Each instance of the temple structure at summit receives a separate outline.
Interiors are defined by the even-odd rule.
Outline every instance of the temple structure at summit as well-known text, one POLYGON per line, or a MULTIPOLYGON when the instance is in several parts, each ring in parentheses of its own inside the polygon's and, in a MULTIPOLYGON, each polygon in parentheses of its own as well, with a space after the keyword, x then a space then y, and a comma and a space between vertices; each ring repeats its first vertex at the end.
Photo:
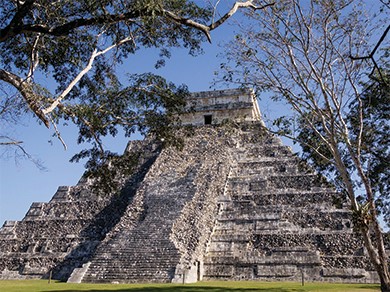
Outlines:
POLYGON ((108 194, 101 196, 94 194, 89 183, 82 179, 76 186, 61 186, 49 202, 33 203, 22 221, 6 221, 0 231, 0 279, 48 278, 51 273, 52 278, 72 282, 107 282, 111 283, 164 282, 186 283, 204 280, 244 280, 301 281, 302 277, 307 281, 322 281, 364 283, 379 282, 360 237, 353 232, 350 213, 344 196, 336 191, 324 178, 316 174, 285 146, 279 138, 266 131, 254 93, 250 90, 235 89, 194 93, 188 99, 189 113, 181 116, 182 124, 195 126, 177 130, 179 135, 182 130, 185 144, 182 150, 172 147, 162 148, 158 141, 148 138, 142 141, 131 141, 126 150, 140 157, 136 168, 128 178, 120 194, 108 194))
POLYGON ((211 124, 217 125, 227 121, 244 122, 261 122, 261 117, 259 107, 254 92, 251 90, 234 89, 230 90, 211 91, 201 92, 197 92, 190 95, 187 99, 187 105, 188 113, 181 116, 182 125, 192 125, 199 126, 211 124))

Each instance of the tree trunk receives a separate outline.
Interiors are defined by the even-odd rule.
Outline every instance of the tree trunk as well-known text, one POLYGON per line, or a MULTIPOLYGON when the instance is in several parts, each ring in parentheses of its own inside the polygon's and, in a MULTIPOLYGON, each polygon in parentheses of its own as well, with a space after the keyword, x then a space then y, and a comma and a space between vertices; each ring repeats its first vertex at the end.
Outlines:
MULTIPOLYGON (((390 292, 390 276, 387 259, 383 236, 377 217, 376 209, 371 188, 367 179, 362 171, 358 172, 363 181, 368 195, 369 207, 369 211, 367 214, 359 212, 360 208, 356 201, 356 197, 354 193, 353 185, 345 165, 342 160, 338 150, 333 152, 335 156, 336 165, 341 175, 347 191, 349 199, 351 200, 351 207, 352 211, 359 215, 359 220, 356 227, 358 227, 363 237, 364 245, 369 255, 370 260, 374 267, 380 279, 382 292, 390 292), (373 235, 375 239, 375 244, 372 243, 371 235, 373 235), (365 216, 371 215, 372 221, 365 216), (370 224, 373 228, 371 233, 370 224)), ((361 171, 361 166, 358 160, 354 159, 355 164, 361 171)))
MULTIPOLYGON (((369 229, 365 226, 359 226, 361 233, 363 237, 364 243, 369 255, 372 264, 373 264, 376 271, 380 278, 381 290, 383 292, 390 292, 390 274, 388 268, 387 257, 384 255, 380 255, 377 251, 382 248, 384 249, 384 245, 383 238, 377 238, 377 233, 375 236, 376 244, 380 246, 375 247, 372 242, 369 229)), ((376 223, 378 222, 374 222, 374 224, 376 223)))
POLYGON ((380 278, 381 284, 381 291, 384 292, 390 292, 390 279, 388 271, 386 273, 383 268, 378 272, 380 278))

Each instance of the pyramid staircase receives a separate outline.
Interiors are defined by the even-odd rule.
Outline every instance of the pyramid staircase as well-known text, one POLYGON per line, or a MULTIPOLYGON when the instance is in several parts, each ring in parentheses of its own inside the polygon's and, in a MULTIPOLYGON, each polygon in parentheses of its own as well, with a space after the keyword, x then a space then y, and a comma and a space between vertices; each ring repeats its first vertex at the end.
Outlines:
MULTIPOLYGON (((176 197, 168 199, 155 200, 149 204, 145 202, 139 208, 135 224, 132 228, 128 228, 129 224, 122 222, 127 220, 123 217, 119 225, 126 224, 126 228, 119 229, 116 231, 98 247, 97 251, 91 260, 89 268, 83 279, 84 282, 170 282, 173 277, 176 265, 180 257, 177 249, 169 238, 170 230, 174 220, 179 214, 181 209, 177 205, 176 197)), ((131 215, 133 212, 126 212, 131 215)))
POLYGON ((75 268, 79 269, 86 264, 108 232, 117 224, 126 208, 133 198, 135 191, 145 175, 148 169, 159 153, 157 146, 147 141, 134 141, 129 143, 128 150, 137 153, 142 149, 142 154, 132 175, 128 177, 127 185, 120 195, 114 194, 98 195, 92 192, 88 181, 82 178, 76 186, 61 186, 48 203, 34 202, 31 206, 23 220, 19 221, 6 221, 0 231, 0 279, 31 278, 48 278, 50 274, 54 279, 67 280, 75 268))
POLYGON ((334 203, 346 201, 319 176, 304 168, 288 147, 282 145, 280 139, 270 136, 264 136, 262 143, 258 142, 259 137, 247 132, 242 135, 239 150, 235 152, 236 163, 228 180, 226 195, 219 201, 220 211, 204 260, 204 268, 203 279, 208 280, 228 279, 233 280, 279 280, 300 281, 305 278, 315 281, 333 281, 366 282, 367 278, 378 280, 364 252, 361 241, 352 231, 349 211, 341 204, 336 208, 334 203))
POLYGON ((107 282, 111 283, 154 282, 175 282, 180 283, 201 280, 279 280, 300 281, 303 277, 309 281, 378 282, 360 239, 353 233, 348 209, 342 204, 346 200, 318 175, 300 163, 299 159, 278 139, 266 133, 260 123, 249 124, 197 127, 186 139, 184 148, 180 150, 173 147, 164 148, 161 152, 149 144, 133 142, 134 147, 144 153, 135 172, 128 180, 122 196, 99 197, 93 194, 87 184, 82 183, 74 187, 61 187, 49 203, 34 203, 22 221, 6 223, 0 230, 0 278, 41 278, 53 273, 53 278, 77 282, 107 282))
MULTIPOLYGON (((211 190, 213 182, 220 183, 216 177, 220 172, 210 170, 220 164, 223 157, 213 154, 199 155, 203 152, 213 152, 207 151, 207 147, 223 151, 223 148, 216 146, 213 141, 209 141, 208 132, 218 132, 210 128, 203 130, 203 134, 191 136, 182 152, 174 148, 164 149, 148 172, 136 193, 132 202, 118 223, 97 248, 90 261, 89 267, 82 278, 82 282, 123 282, 127 283, 140 282, 171 282, 175 275, 177 266, 187 261, 186 255, 194 253, 196 246, 191 244, 196 241, 200 241, 200 236, 192 234, 197 228, 189 226, 190 222, 200 222, 202 217, 208 214, 204 211, 194 218, 195 211, 194 206, 203 210, 212 196, 205 198, 197 198, 201 195, 207 195, 196 182, 201 179, 202 175, 207 174, 212 181, 203 183, 211 190), (184 226, 188 231, 179 231, 184 226), (206 158, 211 155, 210 159, 206 158)), ((204 228, 203 223, 199 228, 204 228)))

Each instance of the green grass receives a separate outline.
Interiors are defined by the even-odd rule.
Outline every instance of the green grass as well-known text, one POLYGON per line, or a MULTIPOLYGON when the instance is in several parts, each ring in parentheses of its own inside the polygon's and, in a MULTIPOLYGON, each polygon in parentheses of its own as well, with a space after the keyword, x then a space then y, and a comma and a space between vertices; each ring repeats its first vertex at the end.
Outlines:
POLYGON ((142 292, 146 291, 151 292, 225 292, 250 292, 254 291, 287 292, 322 291, 347 292, 367 292, 380 291, 379 285, 363 284, 341 284, 319 283, 306 283, 303 287, 301 283, 285 282, 201 282, 193 284, 178 285, 176 284, 83 284, 71 284, 59 282, 52 282, 49 284, 47 280, 0 280, 0 292, 42 292, 46 291, 57 292, 61 291, 72 292, 80 291, 97 292, 103 291, 132 292, 142 292))

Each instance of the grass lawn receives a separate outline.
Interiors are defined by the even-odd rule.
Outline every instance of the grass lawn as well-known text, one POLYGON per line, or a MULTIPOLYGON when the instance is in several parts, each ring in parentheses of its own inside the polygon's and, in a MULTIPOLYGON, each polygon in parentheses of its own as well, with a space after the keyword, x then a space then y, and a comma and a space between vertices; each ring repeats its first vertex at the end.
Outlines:
POLYGON ((182 285, 172 284, 71 284, 59 282, 52 282, 49 284, 47 280, 0 280, 0 292, 33 292, 48 291, 57 292, 62 291, 71 292, 82 291, 97 292, 101 291, 134 292, 141 292, 145 291, 158 292, 221 292, 225 291, 230 292, 246 292, 259 291, 282 292, 326 291, 353 292, 365 292, 380 291, 379 285, 363 284, 340 284, 318 283, 306 283, 303 287, 301 283, 285 282, 200 282, 193 284, 186 284, 182 285))

